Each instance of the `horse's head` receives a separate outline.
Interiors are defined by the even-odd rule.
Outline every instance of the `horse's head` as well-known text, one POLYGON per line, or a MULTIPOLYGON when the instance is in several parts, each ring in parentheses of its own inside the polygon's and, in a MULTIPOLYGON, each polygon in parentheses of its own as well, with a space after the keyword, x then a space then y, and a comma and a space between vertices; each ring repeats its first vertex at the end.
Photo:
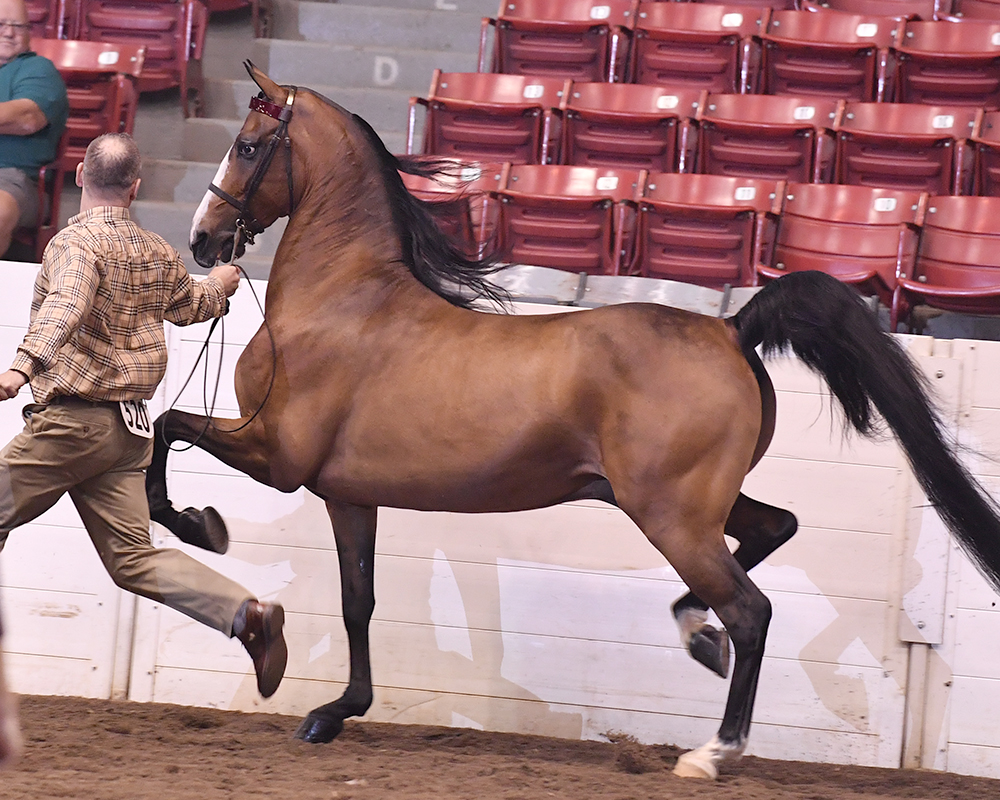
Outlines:
POLYGON ((220 259, 227 260, 232 256, 237 226, 243 228, 236 254, 242 256, 247 240, 271 225, 277 218, 289 214, 295 203, 295 193, 301 192, 303 169, 296 164, 288 126, 295 107, 295 90, 279 86, 248 61, 245 66, 262 93, 251 101, 251 110, 233 145, 222 161, 214 180, 194 216, 189 243, 196 261, 203 266, 211 267, 220 259))

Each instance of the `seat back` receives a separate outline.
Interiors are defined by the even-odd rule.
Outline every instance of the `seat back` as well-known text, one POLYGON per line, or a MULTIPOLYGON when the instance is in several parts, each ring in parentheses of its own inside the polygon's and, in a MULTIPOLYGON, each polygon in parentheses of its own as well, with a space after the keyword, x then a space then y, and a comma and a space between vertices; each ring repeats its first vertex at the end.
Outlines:
POLYGON ((516 165, 511 167, 506 184, 500 191, 499 251, 507 262, 547 267, 592 274, 618 274, 621 264, 629 261, 635 203, 641 195, 646 173, 640 170, 625 170, 557 165, 516 165))
POLYGON ((634 0, 504 0, 500 5, 497 17, 484 20, 480 52, 480 69, 484 69, 487 27, 491 24, 495 30, 491 67, 494 72, 567 78, 582 81, 612 81, 623 76, 627 58, 628 37, 622 31, 632 28, 634 0))
POLYGON ((983 111, 971 107, 892 103, 849 103, 837 124, 837 181, 841 183, 923 191, 933 194, 965 194, 972 190, 973 154, 968 141, 976 130, 983 111))
POLYGON ((883 98, 888 50, 895 38, 900 23, 890 18, 825 11, 773 11, 761 35, 762 43, 761 91, 770 94, 815 95, 870 101, 883 98))
POLYGON ((574 83, 564 98, 561 109, 563 128, 562 162, 570 165, 638 168, 654 171, 675 171, 693 168, 692 160, 695 143, 691 123, 704 96, 702 92, 633 84, 574 83))
POLYGON ((75 14, 74 0, 24 0, 28 14, 28 19, 31 24, 31 37, 33 42, 42 39, 70 38, 74 32, 69 23, 70 13, 75 14))
POLYGON ((549 159, 550 141, 555 143, 552 159, 558 158, 558 131, 552 121, 571 82, 555 78, 487 73, 443 73, 436 69, 427 98, 412 98, 407 147, 412 150, 412 139, 415 122, 415 106, 418 102, 427 108, 424 126, 424 153, 446 156, 466 161, 525 163, 543 163, 549 159))
POLYGON ((769 263, 777 217, 780 213, 785 191, 785 182, 698 174, 650 173, 638 210, 634 267, 632 271, 647 277, 675 280, 716 288, 728 285, 746 286, 756 284, 756 264, 765 261, 769 263))
POLYGON ((982 116, 977 130, 972 139, 971 146, 974 151, 974 173, 973 194, 987 196, 1000 196, 1000 111, 987 111, 982 116))
POLYGON ((741 92, 756 84, 755 74, 759 59, 759 45, 754 39, 767 19, 769 9, 742 5, 723 5, 695 3, 639 2, 633 37, 630 76, 631 82, 719 92, 741 92))
POLYGON ((469 256, 478 257, 486 250, 495 230, 497 205, 493 198, 506 180, 507 165, 472 162, 453 161, 451 169, 435 179, 401 173, 404 184, 413 195, 430 204, 430 209, 442 231, 454 240, 469 256))
POLYGON ((944 23, 923 21, 906 22, 903 36, 894 48, 898 69, 895 100, 901 102, 947 105, 965 105, 995 109, 1000 107, 1000 23, 970 20, 944 23))
POLYGON ((145 45, 146 54, 143 72, 139 80, 139 91, 144 92, 179 87, 184 116, 200 115, 202 111, 203 78, 201 72, 201 61, 209 11, 200 0, 79 0, 78 30, 80 39, 111 44, 145 45))
POLYGON ((106 44, 84 41, 40 40, 33 43, 33 49, 53 62, 65 82, 70 109, 61 161, 61 169, 72 172, 83 159, 87 146, 100 134, 113 132, 132 133, 138 101, 137 81, 143 69, 145 51, 143 46, 124 44, 106 44))
POLYGON ((697 171, 710 174, 751 177, 802 182, 832 180, 834 164, 834 140, 832 131, 844 101, 821 97, 711 94, 699 109, 698 118, 699 133, 697 171))
POLYGON ((934 20, 951 10, 951 0, 802 0, 802 8, 808 10, 830 10, 852 14, 873 15, 897 19, 934 20))
POLYGON ((911 273, 917 245, 918 231, 926 204, 926 195, 920 192, 830 184, 789 184, 782 214, 779 220, 773 270, 761 270, 766 277, 774 277, 789 271, 816 270, 825 272, 870 294, 876 294, 889 306, 898 273, 905 276, 911 273))
POLYGON ((1000 21, 1000 4, 994 0, 953 0, 950 13, 963 19, 974 20, 1000 21))

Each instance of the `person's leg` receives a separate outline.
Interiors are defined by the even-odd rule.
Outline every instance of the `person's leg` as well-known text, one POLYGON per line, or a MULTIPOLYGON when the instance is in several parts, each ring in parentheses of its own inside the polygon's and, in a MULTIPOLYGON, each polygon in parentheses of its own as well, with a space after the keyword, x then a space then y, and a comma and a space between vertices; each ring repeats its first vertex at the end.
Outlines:
POLYGON ((19 723, 16 697, 10 692, 6 681, 2 637, 0 637, 0 769, 13 763, 20 753, 22 746, 19 723))
POLYGON ((248 590, 179 550, 153 548, 150 539, 150 519, 145 490, 144 465, 148 463, 151 441, 138 440, 122 426, 116 434, 121 441, 122 458, 114 470, 87 479, 70 490, 70 495, 109 574, 121 588, 162 603, 230 636, 237 636, 253 658, 260 692, 266 697, 273 694, 281 680, 287 659, 287 651, 282 632, 284 613, 279 605, 258 603, 248 590))
POLYGON ((34 226, 38 220, 38 201, 37 186, 27 173, 15 168, 1 168, 0 173, 0 259, 6 253, 10 246, 14 232, 17 228, 34 226))

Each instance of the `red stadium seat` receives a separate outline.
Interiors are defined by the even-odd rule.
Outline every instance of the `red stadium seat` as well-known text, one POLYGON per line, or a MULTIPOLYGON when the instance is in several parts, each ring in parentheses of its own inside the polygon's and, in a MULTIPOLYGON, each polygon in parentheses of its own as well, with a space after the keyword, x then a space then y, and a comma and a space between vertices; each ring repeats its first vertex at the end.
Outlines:
POLYGON ((411 98, 407 139, 407 152, 412 154, 417 104, 425 105, 427 111, 424 123, 424 153, 446 156, 466 161, 529 163, 545 163, 558 159, 558 108, 570 84, 563 79, 487 73, 444 73, 435 69, 427 98, 411 98))
POLYGON ((693 168, 695 138, 691 123, 704 96, 703 92, 670 89, 662 86, 598 83, 574 83, 562 103, 563 130, 562 163, 582 166, 613 166, 646 169, 652 171, 682 171, 693 168))
POLYGON ((143 45, 146 49, 145 64, 138 88, 143 92, 179 87, 185 116, 202 114, 203 80, 201 62, 208 16, 208 12, 201 0, 80 0, 78 34, 80 39, 115 44, 143 45))
POLYGON ((906 322, 913 305, 924 304, 943 310, 976 314, 1000 314, 1000 197, 971 197, 939 196, 929 199, 914 270, 904 277, 900 276, 889 323, 894 325, 899 321, 906 322))
POLYGON ((650 173, 638 211, 635 256, 631 271, 646 277, 675 280, 716 288, 728 285, 744 286, 756 284, 756 263, 770 263, 776 223, 784 198, 785 182, 709 175, 650 173))
POLYGON ((853 14, 872 15, 897 19, 934 20, 949 13, 952 5, 950 0, 803 0, 801 7, 807 10, 830 10, 853 14))
POLYGON ((995 109, 1000 107, 1000 23, 975 21, 937 22, 918 21, 905 23, 903 36, 893 48, 898 65, 895 100, 899 102, 920 103, 936 105, 966 105, 995 109))
POLYGON ((851 184, 923 191, 933 194, 968 194, 972 191, 973 151, 968 141, 977 129, 982 110, 968 107, 893 103, 849 103, 837 124, 837 182, 851 184))
POLYGON ((1000 111, 988 111, 983 114, 978 129, 972 138, 971 144, 974 151, 974 181, 972 194, 987 196, 1000 196, 1000 111))
POLYGON ((95 42, 58 40, 39 40, 33 43, 33 49, 53 62, 66 84, 70 109, 60 167, 71 173, 81 161, 90 142, 99 135, 110 132, 132 132, 138 101, 137 81, 143 69, 145 50, 143 46, 124 44, 103 44, 95 42))
POLYGON ((769 94, 819 95, 858 100, 881 100, 884 96, 889 48, 900 24, 890 18, 823 11, 773 11, 762 32, 761 92, 769 94))
POLYGON ((755 39, 770 10, 749 6, 662 2, 640 2, 638 8, 632 47, 630 80, 635 83, 668 86, 675 89, 691 88, 713 92, 742 92, 755 85, 757 69, 759 65, 759 44, 755 39))
POLYGON ((975 20, 1000 21, 1000 3, 995 0, 953 0, 951 11, 952 18, 975 20))
POLYGON ((454 161, 452 170, 436 179, 401 173, 404 184, 413 195, 429 203, 440 228, 463 247, 469 255, 479 257, 486 249, 495 229, 497 205, 493 198, 505 182, 509 165, 454 161))
POLYGON ((31 24, 31 40, 48 39, 74 38, 74 31, 71 24, 71 19, 75 19, 75 0, 25 0, 28 15, 28 19, 31 24))
POLYGON ((60 220, 61 196, 64 182, 63 153, 67 139, 65 133, 60 141, 55 162, 40 168, 37 175, 37 182, 40 213, 38 224, 32 228, 19 228, 14 232, 13 242, 26 250, 34 262, 40 263, 45 248, 58 229, 60 220))
POLYGON ((500 5, 497 18, 483 18, 479 58, 479 71, 486 71, 487 32, 492 25, 495 31, 490 71, 499 73, 569 78, 580 81, 613 81, 622 79, 627 61, 628 35, 623 32, 632 28, 634 0, 504 0, 500 5))
POLYGON ((210 15, 217 12, 226 12, 248 7, 251 7, 251 20, 255 38, 267 38, 270 33, 273 11, 271 0, 205 0, 205 4, 210 15))
POLYGON ((844 101, 830 98, 756 95, 711 94, 698 113, 699 135, 697 173, 751 177, 802 182, 829 182, 833 175, 835 142, 832 131, 844 101))
POLYGON ((817 270, 825 272, 869 295, 876 295, 887 306, 891 304, 897 277, 912 274, 920 225, 926 205, 927 194, 888 189, 828 184, 789 184, 778 228, 773 265, 758 265, 758 273, 763 280, 775 279, 790 271, 817 270))
POLYGON ((556 165, 522 165, 511 167, 506 186, 499 191, 500 207, 498 249, 505 261, 592 274, 618 274, 622 263, 629 261, 636 202, 641 195, 646 172, 638 170, 624 170, 556 165))

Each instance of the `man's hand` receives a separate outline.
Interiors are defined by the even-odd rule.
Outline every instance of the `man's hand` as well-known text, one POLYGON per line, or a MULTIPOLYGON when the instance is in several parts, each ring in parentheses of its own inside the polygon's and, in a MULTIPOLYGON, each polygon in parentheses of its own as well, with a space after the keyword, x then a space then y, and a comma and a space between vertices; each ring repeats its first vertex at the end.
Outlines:
POLYGON ((231 297, 235 292, 238 286, 240 279, 240 271, 238 266, 234 265, 220 265, 215 267, 208 273, 208 277, 214 277, 222 283, 226 297, 231 297))
POLYGON ((20 388, 28 382, 26 377, 23 373, 12 369, 0 374, 0 401, 6 400, 15 397, 18 393, 20 388))

